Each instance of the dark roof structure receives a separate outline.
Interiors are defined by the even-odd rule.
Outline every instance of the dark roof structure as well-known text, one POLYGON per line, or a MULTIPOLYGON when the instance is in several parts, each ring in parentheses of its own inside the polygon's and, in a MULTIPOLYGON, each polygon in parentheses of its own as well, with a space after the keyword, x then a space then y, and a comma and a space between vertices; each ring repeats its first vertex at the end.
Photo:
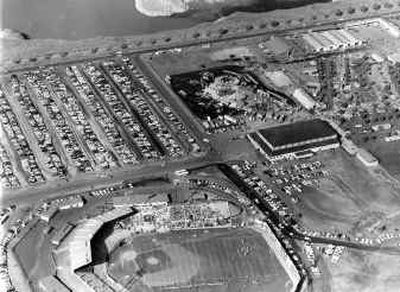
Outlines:
POLYGON ((295 144, 305 144, 309 141, 311 142, 316 140, 323 139, 328 139, 330 138, 335 139, 338 135, 336 131, 330 126, 328 122, 318 119, 314 119, 316 120, 302 121, 285 125, 268 128, 259 131, 260 135, 274 148, 278 148, 295 144))

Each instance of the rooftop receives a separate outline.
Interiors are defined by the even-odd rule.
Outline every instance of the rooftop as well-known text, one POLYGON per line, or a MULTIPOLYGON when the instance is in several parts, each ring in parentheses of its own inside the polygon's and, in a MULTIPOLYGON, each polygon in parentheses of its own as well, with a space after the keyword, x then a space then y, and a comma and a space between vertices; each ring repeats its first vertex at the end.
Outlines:
POLYGON ((56 278, 57 277, 52 276, 48 276, 44 278, 42 278, 39 282, 39 286, 42 290, 43 291, 48 291, 67 292, 72 291, 69 289, 56 278))
POLYGON ((325 121, 318 119, 313 120, 303 121, 264 129, 259 131, 261 136, 262 136, 274 147, 278 147, 286 145, 305 142, 311 140, 332 137, 337 135, 336 131, 325 121))

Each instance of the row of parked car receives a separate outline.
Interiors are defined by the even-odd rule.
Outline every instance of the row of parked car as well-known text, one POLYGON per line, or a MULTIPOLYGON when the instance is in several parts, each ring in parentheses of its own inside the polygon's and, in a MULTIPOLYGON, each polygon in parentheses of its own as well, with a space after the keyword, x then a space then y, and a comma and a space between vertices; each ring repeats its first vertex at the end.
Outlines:
POLYGON ((271 178, 273 183, 292 199, 292 203, 298 203, 299 195, 303 193, 304 186, 308 186, 319 187, 319 179, 328 176, 329 172, 324 169, 322 163, 319 161, 314 161, 300 162, 296 160, 288 162, 290 165, 282 164, 272 164, 264 161, 265 168, 263 172, 271 178))
POLYGON ((300 257, 296 251, 292 243, 292 239, 286 236, 283 231, 287 228, 288 224, 292 225, 294 223, 289 219, 293 218, 293 215, 284 202, 279 199, 278 196, 273 193, 272 189, 255 174, 254 169, 257 165, 255 161, 244 161, 231 163, 230 166, 235 172, 246 184, 254 189, 258 195, 258 198, 253 198, 253 202, 258 205, 260 202, 260 197, 263 202, 267 203, 271 210, 282 219, 280 223, 275 223, 268 214, 263 213, 263 220, 255 220, 255 223, 258 223, 260 227, 273 230, 274 234, 281 244, 284 250, 286 255, 290 258, 301 278, 307 277, 308 273, 300 257))
POLYGON ((81 143, 79 143, 78 139, 63 113, 55 99, 54 95, 46 85, 45 78, 40 70, 25 72, 24 76, 28 83, 35 93, 38 109, 42 108, 43 109, 42 113, 49 118, 49 124, 47 125, 50 129, 53 125, 53 133, 62 146, 62 150, 66 155, 70 161, 79 172, 90 172, 94 170, 91 162, 81 143))
POLYGON ((54 67, 49 67, 42 70, 46 80, 61 103, 63 110, 69 118, 72 125, 76 132, 80 137, 82 144, 86 147, 89 156, 92 156, 95 164, 100 166, 101 169, 109 169, 117 166, 117 159, 110 149, 108 149, 100 139, 98 134, 94 131, 96 125, 92 125, 84 110, 83 106, 79 103, 75 95, 69 90, 56 71, 54 67))
POLYGON ((109 110, 112 116, 116 118, 118 122, 129 135, 128 139, 130 139, 138 149, 137 155, 142 158, 152 160, 157 160, 162 156, 162 152, 158 149, 156 144, 152 140, 150 135, 139 121, 137 116, 129 109, 124 101, 118 93, 113 85, 106 78, 105 74, 96 66, 92 63, 85 63, 83 66, 83 70, 100 93, 102 98, 105 102, 105 105, 109 110))
POLYGON ((132 108, 136 111, 140 118, 147 126, 161 144, 166 153, 170 157, 180 157, 184 155, 184 150, 171 132, 161 120, 159 116, 151 106, 135 83, 132 76, 126 69, 127 68, 121 66, 114 61, 108 61, 102 63, 103 66, 113 79, 114 81, 119 87, 132 108))
POLYGON ((155 101, 158 107, 163 113, 163 115, 170 126, 173 132, 181 138, 181 141, 185 141, 189 145, 191 146, 191 152, 200 152, 201 150, 200 146, 197 142, 194 136, 190 132, 169 104, 164 97, 163 97, 154 89, 154 85, 151 83, 150 79, 137 69, 132 60, 127 56, 122 56, 121 59, 123 63, 137 80, 141 86, 141 91, 146 94, 147 97, 155 101))
POLYGON ((119 161, 126 165, 129 164, 136 164, 138 161, 137 156, 129 143, 124 138, 121 133, 121 130, 116 122, 111 117, 95 94, 91 86, 76 65, 73 65, 65 68, 66 77, 73 86, 77 93, 88 109, 96 122, 104 133, 108 142, 117 155, 119 161))
POLYGON ((5 188, 12 188, 12 189, 20 187, 20 182, 17 176, 10 158, 9 154, 8 154, 6 149, 3 144, 0 143, 0 185, 5 188))
POLYGON ((288 207, 284 201, 280 199, 278 195, 273 191, 271 187, 266 184, 251 168, 248 164, 250 163, 245 161, 244 163, 231 164, 232 168, 246 184, 256 191, 259 197, 265 202, 266 202, 271 210, 282 218, 283 218, 283 222, 290 222, 290 220, 294 215, 292 211, 288 207))
POLYGON ((37 157, 33 153, 32 149, 22 129, 19 121, 4 93, 4 92, 0 90, 0 120, 4 131, 10 143, 11 148, 13 148, 21 163, 21 167, 24 175, 26 179, 29 184, 34 184, 45 181, 45 178, 38 164, 37 157))
POLYGON ((74 272, 90 287, 91 287, 91 291, 92 291, 113 292, 114 290, 108 286, 104 280, 105 279, 100 279, 98 275, 94 273, 88 272, 82 270, 78 272, 74 272))
POLYGON ((213 181, 206 178, 189 178, 188 181, 189 184, 197 188, 210 188, 215 190, 218 191, 230 194, 235 193, 236 196, 238 194, 233 190, 224 184, 225 183, 213 181))
POLYGON ((34 134, 32 136, 39 147, 40 153, 47 171, 53 175, 63 178, 67 176, 67 167, 65 163, 62 159, 57 149, 49 128, 43 116, 33 101, 32 97, 25 83, 20 80, 18 76, 14 74, 11 76, 12 98, 17 100, 20 108, 29 126, 29 131, 34 134))
POLYGON ((1 106, 0 117, 9 145, 18 160, 16 164, 23 175, 17 179, 6 156, 2 158, 6 161, 1 173, 2 185, 15 187, 19 185, 18 179, 24 177, 29 184, 43 182, 53 177, 66 178, 77 171, 82 173, 112 168, 128 164, 138 164, 140 159, 157 160, 165 156, 171 158, 179 158, 185 155, 186 151, 197 152, 201 150, 195 138, 164 98, 155 89, 149 78, 143 75, 136 67, 130 57, 122 56, 97 63, 87 62, 79 64, 56 67, 51 66, 38 68, 27 72, 12 74, 5 85, 0 98, 1 106))

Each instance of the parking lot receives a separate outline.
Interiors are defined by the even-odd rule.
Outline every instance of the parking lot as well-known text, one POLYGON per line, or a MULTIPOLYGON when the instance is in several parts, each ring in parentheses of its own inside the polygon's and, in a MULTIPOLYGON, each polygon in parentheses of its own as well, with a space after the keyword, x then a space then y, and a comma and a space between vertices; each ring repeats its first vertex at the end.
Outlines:
POLYGON ((16 115, 12 109, 10 104, 6 98, 2 90, 0 93, 0 113, 2 126, 9 143, 18 158, 22 173, 25 177, 28 183, 33 184, 46 181, 38 163, 38 156, 34 154, 32 149, 28 142, 27 138, 23 132, 19 121, 16 115))
POLYGON ((1 152, 2 169, 1 173, 2 179, 9 188, 16 188, 26 180, 29 185, 55 181, 62 179, 69 180, 80 174, 98 173, 104 171, 112 171, 117 168, 170 160, 178 160, 201 151, 200 144, 169 103, 154 87, 149 78, 137 68, 133 58, 125 55, 92 62, 82 62, 65 65, 42 67, 6 76, 1 81, 0 101, 2 105, 0 113, 2 127, 6 138, 5 145, 10 145, 14 153, 1 152))

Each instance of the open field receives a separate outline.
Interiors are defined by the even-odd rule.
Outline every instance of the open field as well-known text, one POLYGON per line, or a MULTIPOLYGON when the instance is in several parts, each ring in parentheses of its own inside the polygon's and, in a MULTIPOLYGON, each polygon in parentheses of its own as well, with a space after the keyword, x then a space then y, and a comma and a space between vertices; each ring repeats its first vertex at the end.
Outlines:
POLYGON ((18 243, 15 247, 15 251, 23 269, 28 278, 33 281, 52 274, 55 268, 53 260, 51 254, 50 242, 46 239, 46 235, 43 231, 46 225, 43 221, 39 221, 28 231, 18 243))
POLYGON ((380 164, 395 178, 400 179, 400 141, 387 142, 381 141, 376 142, 368 142, 365 146, 369 151, 378 158, 380 164))
POLYGON ((229 133, 223 133, 219 134, 217 138, 213 139, 212 142, 213 147, 222 157, 222 159, 227 161, 230 160, 259 160, 259 152, 255 150, 253 146, 249 142, 248 140, 240 135, 231 132, 229 133))
POLYGON ((345 257, 341 258, 337 265, 328 265, 332 276, 331 281, 332 292, 350 291, 375 292, 393 292, 398 291, 400 284, 400 261, 398 255, 390 255, 378 253, 373 253, 351 250, 347 252, 345 257))
POLYGON ((326 170, 330 172, 330 176, 321 180, 319 188, 306 188, 301 199, 300 211, 303 215, 302 219, 305 224, 312 228, 328 230, 329 229, 351 230, 360 228, 373 223, 386 217, 395 212, 398 200, 398 193, 396 189, 376 177, 354 158, 349 156, 342 150, 327 152, 318 154, 318 159, 325 162, 326 170))
POLYGON ((109 272, 111 276, 127 286, 132 292, 138 284, 146 286, 153 291, 193 291, 193 288, 197 291, 286 291, 285 287, 289 279, 284 270, 280 265, 272 251, 260 235, 250 229, 210 229, 203 231, 182 231, 151 235, 143 235, 132 238, 132 242, 118 249, 112 253, 109 265, 109 272))
MULTIPOLYGON (((346 194, 340 193, 336 193, 337 198, 332 198, 331 195, 314 188, 305 188, 303 197, 304 207, 302 210, 303 214, 302 220, 307 226, 324 229, 330 228, 333 222, 336 227, 347 229, 356 219, 360 212, 356 205, 350 199, 346 198, 346 194)), ((332 182, 332 191, 335 191, 335 187, 332 182)))
POLYGON ((201 45, 184 48, 180 53, 176 52, 169 52, 159 55, 149 54, 145 55, 145 59, 151 60, 151 64, 158 74, 164 78, 168 74, 172 75, 184 73, 190 71, 196 71, 200 69, 215 67, 216 64, 223 65, 235 58, 239 59, 246 57, 256 57, 256 43, 264 40, 264 37, 256 37, 254 38, 249 38, 229 41, 222 43, 215 43, 209 46, 208 45, 200 46, 201 45))

